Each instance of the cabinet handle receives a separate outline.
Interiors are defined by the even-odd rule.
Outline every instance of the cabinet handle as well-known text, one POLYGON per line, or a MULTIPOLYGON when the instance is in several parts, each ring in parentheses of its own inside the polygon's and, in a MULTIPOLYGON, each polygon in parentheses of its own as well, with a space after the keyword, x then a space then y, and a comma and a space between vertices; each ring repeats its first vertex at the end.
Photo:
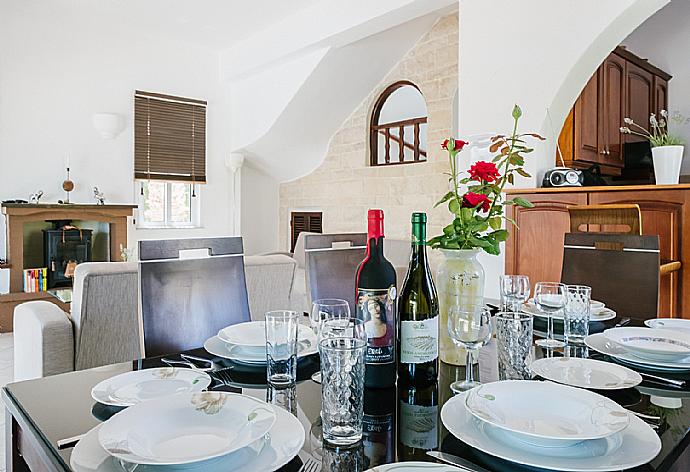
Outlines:
POLYGON ((607 152, 603 149, 601 149, 600 152, 601 155, 605 155, 606 153, 607 152))

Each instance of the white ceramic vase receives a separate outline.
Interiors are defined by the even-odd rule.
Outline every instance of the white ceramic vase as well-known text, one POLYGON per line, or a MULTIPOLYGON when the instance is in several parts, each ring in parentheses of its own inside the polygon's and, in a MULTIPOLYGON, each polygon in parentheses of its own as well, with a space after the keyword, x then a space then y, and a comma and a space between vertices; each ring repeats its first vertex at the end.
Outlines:
POLYGON ((678 184, 684 149, 683 145, 670 145, 666 146, 652 147, 652 154, 654 169, 655 179, 656 185, 661 185, 678 184))

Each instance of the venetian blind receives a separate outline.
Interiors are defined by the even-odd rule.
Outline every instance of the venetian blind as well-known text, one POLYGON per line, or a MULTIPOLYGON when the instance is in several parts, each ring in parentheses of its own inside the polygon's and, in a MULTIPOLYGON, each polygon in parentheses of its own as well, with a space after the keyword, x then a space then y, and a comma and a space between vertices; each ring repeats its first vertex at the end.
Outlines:
POLYGON ((206 101, 198 100, 140 91, 135 91, 134 127, 135 131, 134 144, 135 149, 134 168, 134 179, 178 181, 197 183, 206 183, 206 101))

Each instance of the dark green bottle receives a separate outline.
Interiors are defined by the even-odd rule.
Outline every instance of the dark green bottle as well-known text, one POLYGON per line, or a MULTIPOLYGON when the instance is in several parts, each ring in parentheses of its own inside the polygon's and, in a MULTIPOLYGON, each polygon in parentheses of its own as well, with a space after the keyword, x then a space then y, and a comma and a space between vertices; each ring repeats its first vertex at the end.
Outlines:
POLYGON ((398 416, 397 447, 398 459, 402 461, 430 461, 425 452, 437 449, 439 442, 439 419, 438 384, 434 383, 420 387, 412 386, 398 388, 398 416))
POLYGON ((398 305, 397 350, 398 378, 402 383, 419 385, 436 382, 438 373, 438 338, 439 330, 438 321, 439 310, 438 299, 429 267, 426 252, 426 213, 412 213, 412 246, 411 257, 405 281, 401 291, 398 305))

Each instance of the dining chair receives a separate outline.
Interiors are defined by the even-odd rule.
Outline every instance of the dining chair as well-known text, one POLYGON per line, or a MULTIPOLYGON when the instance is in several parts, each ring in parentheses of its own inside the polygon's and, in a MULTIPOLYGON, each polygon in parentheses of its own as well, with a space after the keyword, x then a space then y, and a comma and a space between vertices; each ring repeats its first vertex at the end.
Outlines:
POLYGON ((620 316, 624 316, 640 321, 657 316, 659 289, 659 237, 624 234, 598 233, 566 233, 565 238, 561 282, 566 284, 585 285, 592 287, 592 298, 603 302, 620 316))
POLYGON ((244 269, 242 237, 225 237, 221 238, 207 238, 139 241, 139 253, 140 331, 143 335, 141 340, 143 351, 147 357, 174 353, 202 346, 207 339, 217 334, 221 328, 250 320, 250 315, 244 269))
POLYGON ((367 233, 350 233, 348 234, 314 234, 306 235, 304 239, 305 255, 305 267, 308 301, 310 306, 313 300, 328 298, 336 298, 349 301, 351 312, 355 314, 355 276, 357 267, 364 258, 366 253, 367 233))

